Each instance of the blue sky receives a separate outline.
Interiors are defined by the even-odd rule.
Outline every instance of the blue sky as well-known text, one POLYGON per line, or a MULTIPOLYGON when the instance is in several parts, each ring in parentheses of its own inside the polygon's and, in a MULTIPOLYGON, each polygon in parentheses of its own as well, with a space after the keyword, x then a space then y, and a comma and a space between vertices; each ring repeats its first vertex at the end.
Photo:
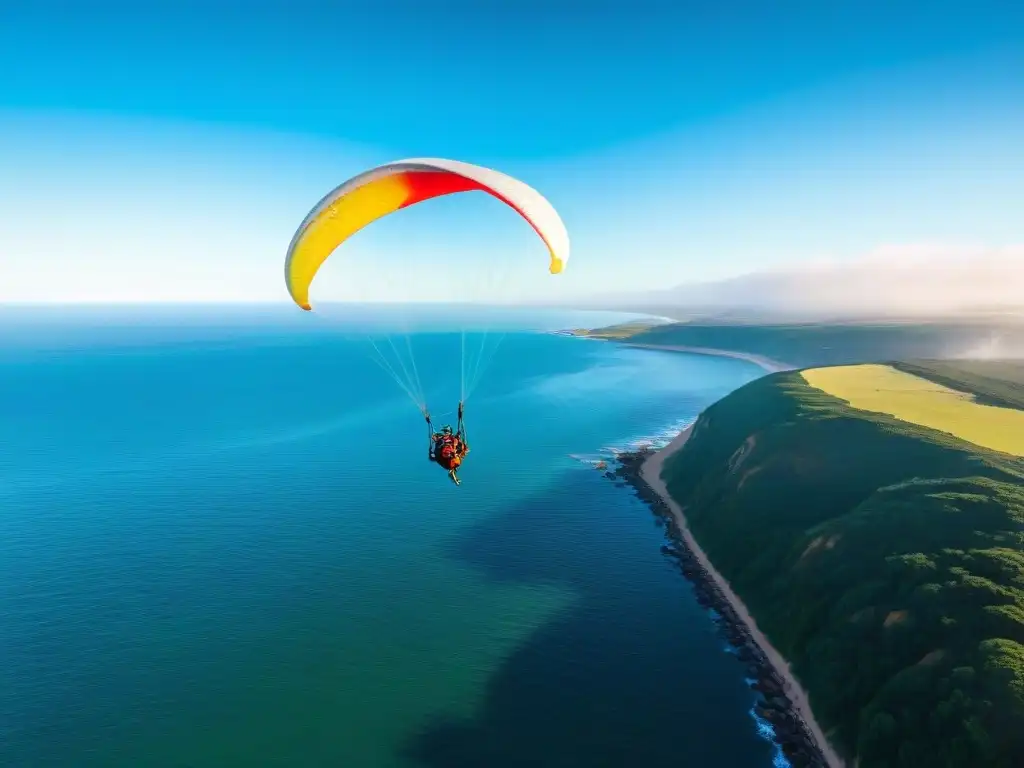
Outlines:
POLYGON ((280 264, 295 227, 324 191, 374 163, 418 155, 450 157, 497 167, 536 186, 562 213, 574 245, 569 270, 557 279, 544 275, 544 251, 528 227, 499 203, 477 194, 432 201, 372 225, 331 258, 313 289, 316 300, 484 295, 502 277, 494 296, 571 295, 716 279, 782 265, 849 260, 902 245, 1005 249, 1024 242, 1024 10, 1019 2, 695 3, 675 2, 365 3, 318 2, 34 3, 12 1, 0 14, 0 301, 281 301, 285 296, 280 264))

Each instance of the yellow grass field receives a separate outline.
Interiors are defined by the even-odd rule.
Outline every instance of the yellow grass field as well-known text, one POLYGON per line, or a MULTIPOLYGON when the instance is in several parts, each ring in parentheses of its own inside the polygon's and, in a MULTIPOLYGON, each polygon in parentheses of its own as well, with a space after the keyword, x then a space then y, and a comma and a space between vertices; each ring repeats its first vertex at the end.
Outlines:
POLYGON ((978 404, 972 395, 953 390, 884 365, 857 365, 811 369, 801 373, 809 385, 847 401, 854 408, 891 415, 901 420, 951 434, 956 437, 983 447, 1018 456, 1024 456, 1024 410, 996 407, 978 404))

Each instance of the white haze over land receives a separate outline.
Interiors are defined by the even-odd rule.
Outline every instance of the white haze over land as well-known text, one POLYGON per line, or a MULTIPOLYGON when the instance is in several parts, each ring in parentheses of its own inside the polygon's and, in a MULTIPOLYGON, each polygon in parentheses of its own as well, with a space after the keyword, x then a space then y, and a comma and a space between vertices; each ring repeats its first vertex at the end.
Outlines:
POLYGON ((682 311, 757 312, 795 316, 813 316, 821 319, 851 317, 931 317, 984 314, 1024 315, 1024 245, 995 248, 980 246, 947 246, 922 244, 884 246, 856 260, 823 259, 797 266, 765 270, 719 281, 681 285, 665 290, 615 298, 619 300, 677 307, 682 311))

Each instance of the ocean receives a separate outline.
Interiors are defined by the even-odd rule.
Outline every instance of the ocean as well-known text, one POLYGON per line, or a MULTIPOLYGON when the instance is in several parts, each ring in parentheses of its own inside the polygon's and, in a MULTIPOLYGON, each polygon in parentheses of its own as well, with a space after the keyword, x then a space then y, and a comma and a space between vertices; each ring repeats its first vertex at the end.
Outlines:
MULTIPOLYGON (((763 373, 744 361, 633 349, 539 331, 619 320, 594 313, 506 313, 488 334, 501 343, 465 405, 471 447, 457 488, 427 458, 427 427, 411 400, 369 353, 364 333, 378 333, 365 315, 209 308, 3 310, 0 325, 0 765, 10 768, 305 766, 351 768, 766 766, 781 764, 769 734, 751 715, 755 694, 686 582, 658 550, 664 535, 647 508, 588 463, 640 439, 667 438, 708 404, 763 373)), ((479 328, 463 336, 440 314, 410 336, 419 382, 438 423, 451 420, 464 378, 459 349, 485 340, 479 328)))

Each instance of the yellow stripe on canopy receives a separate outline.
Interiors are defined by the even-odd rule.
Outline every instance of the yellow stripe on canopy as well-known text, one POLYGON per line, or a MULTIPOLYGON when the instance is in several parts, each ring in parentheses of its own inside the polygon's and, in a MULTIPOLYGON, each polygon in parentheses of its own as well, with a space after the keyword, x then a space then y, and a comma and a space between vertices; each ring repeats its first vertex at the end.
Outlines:
POLYGON ((391 175, 376 179, 335 200, 316 215, 307 227, 291 252, 286 268, 286 282, 295 302, 305 310, 311 310, 308 293, 310 284, 322 264, 338 245, 357 231, 376 220, 399 209, 408 197, 409 187, 401 175, 391 175))

